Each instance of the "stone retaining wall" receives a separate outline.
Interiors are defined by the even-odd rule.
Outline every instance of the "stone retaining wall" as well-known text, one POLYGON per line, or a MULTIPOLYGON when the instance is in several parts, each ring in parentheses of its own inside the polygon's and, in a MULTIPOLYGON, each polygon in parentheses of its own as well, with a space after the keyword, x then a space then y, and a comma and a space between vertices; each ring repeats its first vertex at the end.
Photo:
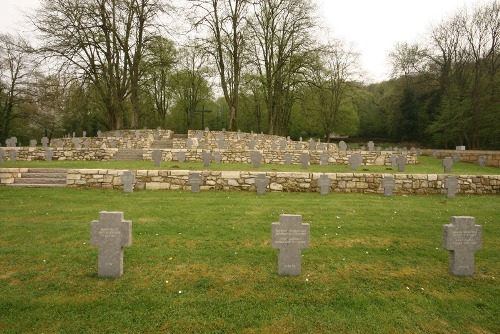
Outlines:
POLYGON ((491 151, 469 150, 436 150, 424 149, 426 150, 421 150, 421 154, 427 156, 434 156, 438 158, 442 159, 446 157, 452 157, 457 153, 460 162, 466 162, 475 164, 479 164, 479 157, 484 156, 486 159, 485 166, 500 167, 500 151, 491 151))
MULTIPOLYGON (((270 179, 268 191, 301 192, 319 192, 317 181, 323 173, 293 172, 261 172, 225 171, 198 171, 203 177, 202 190, 232 190, 255 191, 255 177, 259 174, 264 174, 270 179)), ((133 172, 136 179, 135 190, 160 190, 164 189, 175 190, 191 190, 188 180, 189 174, 195 171, 179 170, 138 170, 133 172)), ((393 194, 400 195, 405 194, 412 195, 445 194, 444 182, 448 174, 393 174, 396 184, 393 194)), ((386 174, 374 173, 326 173, 332 181, 331 192, 346 193, 377 193, 382 194, 381 181, 386 174)), ((69 169, 67 176, 67 186, 72 187, 84 187, 118 189, 122 188, 121 176, 125 170, 91 169, 69 169)), ((454 175, 458 181, 457 194, 500 194, 500 175, 454 175)), ((23 172, 27 172, 28 168, 0 168, 0 185, 12 184, 23 172)))

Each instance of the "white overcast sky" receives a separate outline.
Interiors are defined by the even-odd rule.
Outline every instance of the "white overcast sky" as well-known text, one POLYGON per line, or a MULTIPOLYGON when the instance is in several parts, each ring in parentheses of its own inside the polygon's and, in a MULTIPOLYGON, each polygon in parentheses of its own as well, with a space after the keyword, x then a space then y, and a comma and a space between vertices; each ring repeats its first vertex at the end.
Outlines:
MULTIPOLYGON (((387 79, 389 70, 387 63, 387 56, 397 42, 410 42, 417 41, 431 26, 448 17, 460 8, 466 5, 470 6, 477 3, 483 3, 487 0, 317 0, 320 12, 331 31, 332 36, 337 37, 354 44, 354 49, 361 54, 361 65, 373 82, 387 79)), ((0 0, 0 32, 8 32, 23 31, 23 13, 32 10, 38 6, 40 0, 0 0)))

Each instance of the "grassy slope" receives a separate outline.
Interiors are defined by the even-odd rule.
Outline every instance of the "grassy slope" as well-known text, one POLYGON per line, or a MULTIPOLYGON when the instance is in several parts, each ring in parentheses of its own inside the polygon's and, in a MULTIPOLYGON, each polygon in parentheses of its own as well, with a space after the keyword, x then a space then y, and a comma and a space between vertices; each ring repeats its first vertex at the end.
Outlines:
POLYGON ((245 192, 203 192, 199 194, 171 191, 123 193, 118 191, 82 189, 15 189, 0 186, 0 333, 32 332, 89 333, 187 332, 308 333, 340 332, 351 333, 422 333, 498 333, 500 244, 499 205, 498 196, 459 196, 451 200, 441 196, 394 196, 332 194, 328 196, 313 194, 272 193, 261 196, 245 192), (98 212, 104 210, 125 212, 125 219, 133 220, 133 245, 125 250, 125 274, 120 280, 97 279, 97 249, 89 246, 90 221, 98 218, 98 212), (442 228, 452 215, 472 215, 483 228, 483 248, 476 253, 476 275, 468 278, 454 277, 448 273, 449 252, 441 248, 442 228), (277 275, 277 251, 270 246, 270 224, 278 219, 280 213, 302 214, 304 222, 311 223, 311 247, 303 251, 303 271, 300 277, 281 277, 277 275))

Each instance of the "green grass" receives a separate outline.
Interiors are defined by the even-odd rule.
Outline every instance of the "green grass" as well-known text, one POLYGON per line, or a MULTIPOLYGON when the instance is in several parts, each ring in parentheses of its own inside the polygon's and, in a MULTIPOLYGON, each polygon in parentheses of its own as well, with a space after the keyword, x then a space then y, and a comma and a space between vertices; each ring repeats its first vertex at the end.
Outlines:
POLYGON ((404 196, 384 197, 380 195, 272 193, 261 196, 247 192, 218 192, 152 191, 127 194, 120 191, 87 189, 19 189, 0 186, 0 332, 7 333, 267 333, 500 333, 500 290, 498 282, 500 275, 499 196, 457 196, 454 200, 442 196, 404 196), (133 245, 125 250, 125 276, 115 280, 97 278, 97 249, 89 246, 90 223, 103 211, 125 211, 125 219, 133 221, 133 245), (449 252, 441 248, 442 225, 449 223, 451 215, 472 215, 483 228, 483 248, 476 252, 476 274, 472 277, 455 277, 448 273, 449 252), (282 277, 277 274, 278 251, 270 246, 271 223, 278 221, 280 213, 302 214, 304 222, 311 223, 311 248, 303 250, 302 276, 282 277))
MULTIPOLYGON (((187 162, 183 163, 175 162, 163 162, 160 167, 155 167, 151 161, 54 161, 18 161, 16 162, 5 162, 0 165, 0 168, 21 167, 33 167, 91 169, 124 169, 141 170, 164 169, 197 170, 231 171, 231 170, 248 171, 264 171, 297 172, 304 171, 299 164, 292 165, 276 164, 261 164, 259 169, 253 168, 251 164, 230 164, 222 163, 218 164, 212 163, 209 168, 203 167, 203 162, 187 162)), ((404 173, 421 174, 443 174, 442 160, 422 156, 418 158, 418 164, 410 165, 406 166, 404 173)), ((500 169, 496 167, 482 167, 468 163, 458 162, 453 165, 451 174, 468 174, 475 175, 500 174, 500 169)), ((353 172, 348 165, 330 165, 326 166, 312 165, 306 170, 312 172, 340 173, 347 172, 353 172)), ((386 166, 359 166, 355 172, 386 173, 398 173, 397 167, 393 168, 386 166)))

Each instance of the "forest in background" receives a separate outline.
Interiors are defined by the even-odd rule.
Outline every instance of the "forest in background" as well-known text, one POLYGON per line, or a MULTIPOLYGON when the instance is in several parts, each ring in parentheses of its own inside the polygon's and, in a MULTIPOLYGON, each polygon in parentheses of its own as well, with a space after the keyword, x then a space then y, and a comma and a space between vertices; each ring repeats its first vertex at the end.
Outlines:
POLYGON ((419 42, 400 41, 387 56, 392 69, 391 80, 368 84, 358 61, 358 55, 352 44, 328 35, 323 27, 314 2, 305 0, 180 0, 175 2, 159 0, 42 0, 40 8, 29 16, 33 32, 28 36, 18 33, 0 34, 0 143, 15 135, 22 144, 32 138, 61 137, 69 133, 95 135, 98 130, 157 128, 170 129, 177 133, 186 133, 188 129, 235 130, 326 140, 334 135, 369 140, 414 143, 423 147, 449 148, 464 144, 468 149, 500 149, 500 52, 499 2, 494 0, 468 8, 457 8, 453 14, 430 28, 419 42))

